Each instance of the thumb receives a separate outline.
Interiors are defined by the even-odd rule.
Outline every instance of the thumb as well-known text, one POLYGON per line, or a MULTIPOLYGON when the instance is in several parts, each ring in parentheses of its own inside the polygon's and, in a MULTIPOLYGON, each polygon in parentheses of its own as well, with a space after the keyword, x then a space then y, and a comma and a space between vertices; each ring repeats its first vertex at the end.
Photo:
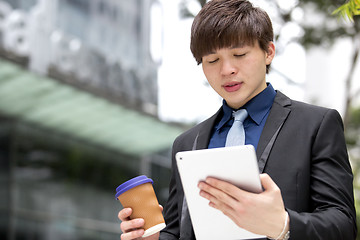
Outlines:
POLYGON ((268 174, 264 173, 262 174, 260 174, 260 180, 262 185, 265 190, 271 190, 269 189, 277 188, 277 185, 275 183, 268 174))

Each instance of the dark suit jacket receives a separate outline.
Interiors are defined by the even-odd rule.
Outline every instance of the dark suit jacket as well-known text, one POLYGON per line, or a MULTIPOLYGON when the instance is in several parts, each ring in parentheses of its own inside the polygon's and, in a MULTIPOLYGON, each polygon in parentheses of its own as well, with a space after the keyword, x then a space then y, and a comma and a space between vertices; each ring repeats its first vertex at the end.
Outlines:
MULTIPOLYGON (((342 120, 337 111, 307 104, 291 100, 278 91, 259 141, 256 153, 259 163, 260 172, 267 172, 280 188, 286 209, 290 217, 290 235, 292 240, 299 239, 350 240, 356 238, 356 217, 353 194, 353 179, 352 172, 349 162, 344 138, 342 120)), ((184 195, 174 156, 179 151, 207 148, 213 127, 217 119, 221 117, 222 113, 221 108, 215 115, 182 134, 174 141, 172 157, 173 170, 169 192, 169 198, 164 210, 167 227, 161 232, 160 239, 195 239, 189 219, 186 219, 187 209, 183 209, 183 199, 184 195)))

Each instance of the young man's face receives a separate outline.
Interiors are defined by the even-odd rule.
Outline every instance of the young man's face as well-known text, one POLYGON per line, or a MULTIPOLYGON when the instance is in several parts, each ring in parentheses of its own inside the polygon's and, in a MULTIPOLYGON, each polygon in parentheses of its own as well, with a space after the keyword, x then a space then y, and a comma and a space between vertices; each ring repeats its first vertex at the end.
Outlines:
POLYGON ((202 65, 204 73, 210 85, 221 97, 225 99, 228 105, 236 110, 241 107, 266 88, 266 65, 270 64, 275 54, 275 46, 271 41, 269 44, 268 51, 266 52, 260 48, 257 40, 254 46, 249 46, 229 48, 221 48, 207 55, 202 58, 202 65))

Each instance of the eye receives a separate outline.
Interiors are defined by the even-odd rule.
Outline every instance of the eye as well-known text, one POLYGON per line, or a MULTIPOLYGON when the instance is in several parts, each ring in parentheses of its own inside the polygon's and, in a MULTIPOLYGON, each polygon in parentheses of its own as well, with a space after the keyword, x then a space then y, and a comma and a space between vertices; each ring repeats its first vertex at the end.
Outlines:
POLYGON ((235 57, 242 57, 246 55, 246 53, 244 54, 234 54, 235 57))
POLYGON ((214 60, 210 60, 207 62, 211 64, 217 62, 219 59, 218 58, 214 60))

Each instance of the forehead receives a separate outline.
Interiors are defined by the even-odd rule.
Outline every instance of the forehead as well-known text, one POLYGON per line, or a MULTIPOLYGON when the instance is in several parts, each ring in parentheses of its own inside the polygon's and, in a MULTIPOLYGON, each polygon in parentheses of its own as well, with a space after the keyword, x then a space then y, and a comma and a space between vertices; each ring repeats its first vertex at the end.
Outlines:
POLYGON ((245 38, 242 36, 232 36, 234 37, 225 38, 221 38, 210 40, 208 40, 208 42, 204 47, 204 53, 208 53, 218 50, 216 49, 227 48, 242 48, 246 46, 254 46, 254 45, 257 41, 256 39, 252 38, 245 38))
POLYGON ((208 51, 208 52, 203 55, 204 57, 212 54, 216 54, 219 51, 224 49, 226 50, 243 49, 251 47, 255 47, 259 46, 258 42, 256 40, 251 43, 244 43, 244 42, 236 44, 225 46, 218 47, 208 51))

